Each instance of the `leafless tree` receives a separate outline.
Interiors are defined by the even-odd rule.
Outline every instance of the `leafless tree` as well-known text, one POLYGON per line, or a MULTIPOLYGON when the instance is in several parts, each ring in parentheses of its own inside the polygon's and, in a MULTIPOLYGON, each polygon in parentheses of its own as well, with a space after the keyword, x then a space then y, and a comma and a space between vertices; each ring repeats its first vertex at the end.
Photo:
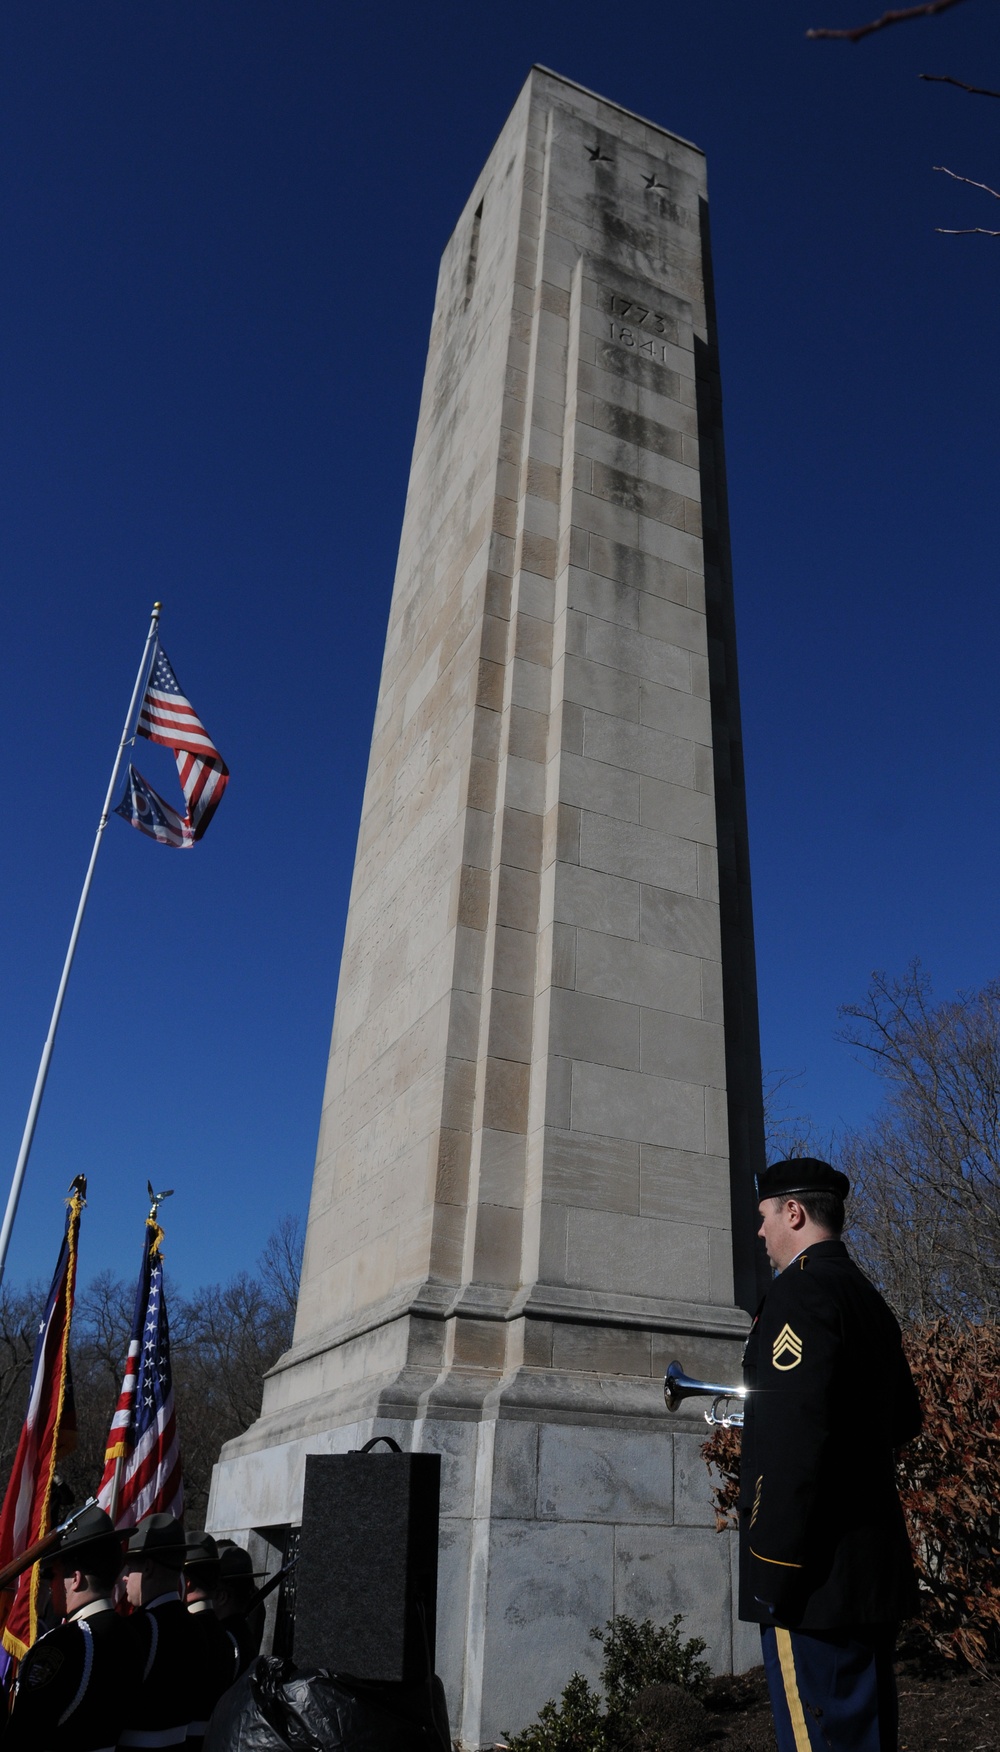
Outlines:
POLYGON ((275 1311, 282 1311, 288 1327, 285 1343, 290 1343, 296 1308, 303 1251, 303 1236, 301 1220, 296 1216, 285 1215, 267 1241, 258 1262, 258 1269, 275 1311))
POLYGON ((765 1151, 767 1161, 772 1162, 809 1155, 827 1159, 831 1158, 836 1148, 834 1134, 821 1135, 811 1117, 798 1112, 790 1097, 790 1091, 802 1080, 803 1072, 779 1068, 765 1073, 763 1088, 765 1151))
MULTIPOLYGON (((889 10, 875 19, 861 25, 844 28, 814 28, 807 31, 807 37, 814 40, 838 40, 856 43, 887 27, 933 16, 953 8, 965 0, 925 0, 922 4, 889 10)), ((927 82, 949 85, 971 95, 1000 98, 1000 92, 947 75, 919 74, 919 78, 927 82)), ((978 189, 1000 200, 1000 191, 985 182, 962 175, 942 165, 934 165, 934 170, 956 181, 978 189)), ((1000 237, 1000 229, 975 226, 958 228, 938 226, 935 230, 944 235, 981 235, 1000 237)))
MULTIPOLYGON (((287 1216, 270 1236, 253 1272, 243 1271, 224 1284, 210 1284, 184 1297, 167 1281, 175 1404, 184 1473, 187 1524, 203 1526, 212 1468, 223 1443, 245 1430, 259 1413, 264 1375, 291 1341, 302 1249, 301 1224, 287 1216)), ((121 1385, 133 1314, 135 1283, 104 1272, 77 1292, 72 1331, 71 1359, 76 1423, 76 1445, 58 1462, 59 1501, 71 1506, 94 1493, 102 1473, 105 1441, 121 1385)), ((19 1289, 4 1284, 0 1289, 0 1496, 8 1478, 24 1417, 37 1321, 45 1293, 42 1285, 19 1289)))
POLYGON ((929 1320, 939 1315, 996 1321, 1000 1316, 1000 980, 942 1002, 934 1001, 930 981, 917 962, 900 979, 874 974, 866 1001, 845 1008, 843 1037, 870 1058, 887 1091, 883 1110, 870 1125, 846 1135, 838 1159, 853 1181, 851 1238, 855 1249, 903 1320, 929 1320))
POLYGON ((0 1462, 5 1476, 12 1464, 22 1426, 39 1315, 44 1303, 44 1290, 40 1284, 19 1287, 6 1282, 0 1288, 0 1462))

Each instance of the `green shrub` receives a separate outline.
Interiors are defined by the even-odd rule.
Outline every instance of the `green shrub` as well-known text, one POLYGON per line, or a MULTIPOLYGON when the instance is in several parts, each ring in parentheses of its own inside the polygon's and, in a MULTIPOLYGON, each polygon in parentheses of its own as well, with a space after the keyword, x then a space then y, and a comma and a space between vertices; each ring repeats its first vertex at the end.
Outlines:
POLYGON ((559 1702, 551 1700, 542 1706, 536 1723, 517 1734, 505 1733, 504 1740, 511 1752, 605 1752, 606 1742, 604 1729, 605 1717, 600 1697, 579 1672, 574 1672, 564 1689, 559 1702))
POLYGON ((680 1641, 680 1613, 665 1626, 656 1626, 650 1618, 639 1623, 628 1617, 617 1617, 589 1634, 604 1647, 601 1677, 603 1698, 578 1671, 571 1676, 558 1701, 552 1699, 541 1708, 537 1721, 522 1732, 504 1737, 510 1752, 618 1752, 633 1736, 638 1724, 634 1706, 638 1696, 647 1686, 673 1684, 695 1693, 703 1688, 710 1675, 709 1665, 699 1659, 706 1645, 700 1637, 680 1641))
POLYGON ((704 1639, 692 1638, 681 1644, 679 1631, 683 1617, 677 1613, 667 1626, 656 1627, 650 1618, 638 1623, 629 1617, 621 1617, 608 1622, 604 1630, 593 1630, 589 1634, 605 1648, 601 1677, 610 1716, 623 1715, 645 1687, 657 1684, 673 1684, 694 1692, 702 1689, 710 1676, 709 1664, 698 1659, 706 1647, 704 1639))

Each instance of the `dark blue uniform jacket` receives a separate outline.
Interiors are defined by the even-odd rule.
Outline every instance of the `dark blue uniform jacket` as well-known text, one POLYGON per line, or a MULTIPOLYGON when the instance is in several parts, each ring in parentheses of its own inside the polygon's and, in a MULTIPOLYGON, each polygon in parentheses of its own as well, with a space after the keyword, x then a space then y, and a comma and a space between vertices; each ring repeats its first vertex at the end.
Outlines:
POLYGON ((742 1441, 740 1507, 740 1617, 814 1631, 894 1625, 914 1609, 915 1587, 912 1559, 894 1476, 894 1450, 917 1433, 922 1418, 895 1316, 837 1239, 808 1246, 772 1283, 758 1309, 744 1353, 744 1379, 749 1391, 742 1441))
POLYGON ((195 1634, 196 1662, 193 1670, 195 1715, 189 1727, 185 1752, 200 1752, 208 1722, 219 1699, 238 1677, 235 1645, 207 1600, 189 1603, 187 1610, 195 1634))
POLYGON ((129 1619, 142 1655, 141 1675, 135 1699, 120 1735, 119 1747, 134 1752, 161 1752, 186 1746, 190 1725, 196 1720, 200 1701, 197 1695, 199 1668, 199 1651, 191 1618, 181 1600, 172 1594, 159 1597, 129 1619))
POLYGON ((124 1722, 132 1706, 139 1676, 139 1655, 130 1621, 118 1615, 106 1599, 79 1610, 73 1617, 37 1639, 20 1664, 11 1716, 0 1736, 3 1752, 114 1752, 124 1722))

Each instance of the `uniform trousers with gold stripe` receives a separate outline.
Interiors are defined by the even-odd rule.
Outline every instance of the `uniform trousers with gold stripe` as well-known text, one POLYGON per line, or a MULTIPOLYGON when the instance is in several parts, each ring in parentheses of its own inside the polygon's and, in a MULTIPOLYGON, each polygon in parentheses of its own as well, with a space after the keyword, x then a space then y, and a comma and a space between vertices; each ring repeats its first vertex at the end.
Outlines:
POLYGON ((804 1632, 766 1625, 761 1627, 762 1650, 774 1718, 778 1752, 896 1752, 898 1741, 898 1709, 893 1667, 895 1630, 878 1628, 869 1633, 804 1632))

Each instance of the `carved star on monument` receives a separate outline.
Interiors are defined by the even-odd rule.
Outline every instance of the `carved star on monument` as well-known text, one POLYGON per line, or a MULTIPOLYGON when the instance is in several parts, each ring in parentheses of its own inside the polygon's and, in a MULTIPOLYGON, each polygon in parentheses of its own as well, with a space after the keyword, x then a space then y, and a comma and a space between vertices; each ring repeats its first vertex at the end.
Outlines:
POLYGON ((599 141, 593 146, 588 146, 587 149, 589 157, 592 162, 604 162, 611 163, 612 161, 609 155, 603 153, 599 141))
POLYGON ((667 186, 658 180, 655 172, 650 175, 642 177, 648 190, 666 190, 667 186))

